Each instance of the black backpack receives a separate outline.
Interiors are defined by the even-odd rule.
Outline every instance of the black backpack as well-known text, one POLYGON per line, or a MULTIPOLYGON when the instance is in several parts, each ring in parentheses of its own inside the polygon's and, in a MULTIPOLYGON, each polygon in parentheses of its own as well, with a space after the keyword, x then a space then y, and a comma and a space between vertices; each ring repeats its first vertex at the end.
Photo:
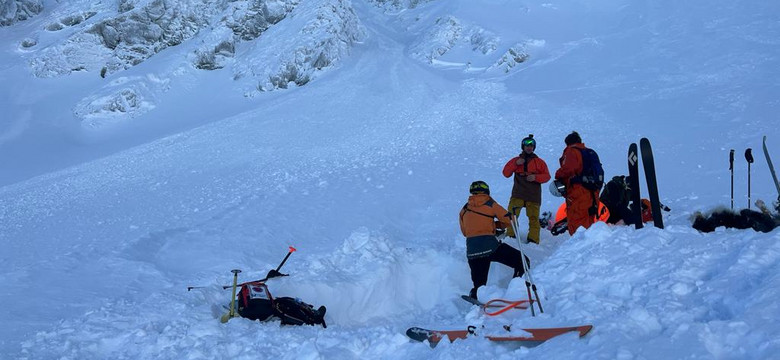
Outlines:
POLYGON ((600 196, 600 201, 609 207, 610 211, 622 207, 628 207, 630 200, 630 192, 624 175, 615 176, 608 182, 606 184, 600 196))
POLYGON ((588 148, 580 149, 582 160, 583 169, 581 174, 572 178, 572 183, 581 183, 586 189, 600 191, 604 184, 604 170, 597 154, 594 150, 588 148))
POLYGON ((273 317, 278 317, 283 325, 322 325, 325 329, 327 326, 324 320, 326 309, 323 305, 316 310, 312 306, 296 298, 286 297, 274 298, 270 293, 266 285, 261 282, 243 284, 238 296, 237 312, 241 316, 253 320, 265 321, 273 317))
POLYGON ((326 308, 322 305, 316 311, 312 305, 306 303, 297 298, 285 297, 275 298, 273 303, 274 315, 281 319, 281 323, 287 325, 322 325, 324 329, 326 326, 324 319, 326 308))

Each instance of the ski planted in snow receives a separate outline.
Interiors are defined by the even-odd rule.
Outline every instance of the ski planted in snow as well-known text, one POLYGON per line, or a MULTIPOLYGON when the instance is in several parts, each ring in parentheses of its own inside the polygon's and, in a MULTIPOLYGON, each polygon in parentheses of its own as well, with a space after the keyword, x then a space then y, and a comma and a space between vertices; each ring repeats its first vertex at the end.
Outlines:
POLYGON ((631 194, 631 210, 634 223, 636 229, 639 229, 643 227, 641 212, 641 203, 639 179, 639 172, 638 165, 639 161, 638 152, 638 148, 636 143, 632 143, 629 147, 628 154, 629 186, 631 194))
POLYGON ((644 171, 648 189, 654 226, 661 229, 664 228, 661 210, 661 205, 659 197, 654 161, 652 150, 649 140, 643 137, 640 141, 640 146, 644 171))
POLYGON ((766 141, 767 137, 763 135, 763 149, 769 168, 774 181, 774 183, 778 192, 778 201, 780 201, 780 182, 778 182, 778 179, 772 162, 767 148, 766 141))
MULTIPOLYGON (((413 340, 423 342, 427 340, 433 348, 446 337, 452 342, 458 339, 465 339, 469 337, 482 337, 492 341, 517 343, 523 346, 530 347, 536 346, 548 340, 557 336, 572 332, 578 332, 580 337, 585 336, 592 329, 592 325, 583 325, 583 326, 551 328, 521 329, 530 334, 521 336, 512 334, 494 335, 484 335, 476 333, 476 327, 470 326, 465 330, 430 330, 417 327, 410 328, 406 331, 406 335, 413 340)), ((511 329, 505 326, 505 330, 509 331, 511 329)))

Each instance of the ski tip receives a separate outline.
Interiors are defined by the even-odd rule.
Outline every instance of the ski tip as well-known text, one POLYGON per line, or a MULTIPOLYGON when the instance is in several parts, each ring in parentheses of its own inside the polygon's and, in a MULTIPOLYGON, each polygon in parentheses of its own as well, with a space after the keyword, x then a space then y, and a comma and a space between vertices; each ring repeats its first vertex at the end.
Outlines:
POLYGON ((583 325, 585 326, 580 326, 578 329, 579 333, 579 337, 583 337, 589 333, 593 328, 593 326, 591 325, 583 325))
POLYGON ((466 301, 474 305, 479 306, 483 306, 484 304, 480 301, 477 299, 470 297, 472 296, 466 295, 461 295, 461 298, 466 301))
POLYGON ((432 331, 425 329, 417 327, 412 327, 406 330, 406 336, 415 341, 422 342, 429 340, 431 332, 432 331))

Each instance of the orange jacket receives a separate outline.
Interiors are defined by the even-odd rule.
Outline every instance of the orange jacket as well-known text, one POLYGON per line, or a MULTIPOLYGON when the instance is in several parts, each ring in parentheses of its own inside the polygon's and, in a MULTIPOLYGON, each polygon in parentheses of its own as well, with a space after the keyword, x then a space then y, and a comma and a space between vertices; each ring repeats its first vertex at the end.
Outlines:
POLYGON ((511 225, 511 214, 488 195, 486 194, 476 194, 470 196, 467 203, 460 212, 460 225, 463 235, 468 238, 477 236, 488 235, 495 235, 496 228, 505 228, 511 225))
POLYGON ((535 156, 527 162, 527 171, 524 165, 517 165, 516 162, 520 156, 516 156, 507 162, 502 172, 505 177, 509 177, 516 173, 522 175, 529 175, 533 174, 537 176, 534 182, 542 184, 550 180, 550 174, 546 163, 539 157, 535 156))
POLYGON ((513 158, 507 162, 502 171, 503 175, 508 178, 514 174, 514 184, 511 197, 537 203, 541 203, 541 185, 551 179, 550 174, 546 163, 535 154, 528 155, 524 153, 519 156, 513 158), (527 162, 522 165, 517 165, 516 161, 522 156, 527 162), (526 179, 528 175, 535 175, 534 181, 529 181, 526 179))
POLYGON ((584 143, 577 143, 566 147, 561 158, 559 159, 560 167, 555 174, 555 179, 563 181, 567 188, 571 187, 570 181, 572 177, 582 174, 583 166, 582 155, 580 150, 585 148, 584 143))

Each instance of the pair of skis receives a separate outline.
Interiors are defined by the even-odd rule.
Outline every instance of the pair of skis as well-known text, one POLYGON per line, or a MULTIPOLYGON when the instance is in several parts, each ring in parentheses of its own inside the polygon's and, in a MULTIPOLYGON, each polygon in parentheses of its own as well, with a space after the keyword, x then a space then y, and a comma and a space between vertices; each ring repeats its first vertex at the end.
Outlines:
MULTIPOLYGON (((644 169, 645 177, 648 189, 654 226, 663 229, 663 218, 661 212, 661 205, 659 197, 653 154, 650 142, 647 138, 641 138, 639 146, 641 150, 641 158, 644 169)), ((629 145, 628 155, 629 185, 631 193, 631 209, 635 222, 636 229, 643 228, 639 177, 639 156, 636 142, 629 145)))
POLYGON ((432 330, 415 327, 409 328, 405 333, 410 339, 421 342, 428 341, 431 347, 435 347, 440 341, 446 338, 451 342, 458 339, 477 338, 483 338, 497 342, 509 342, 521 345, 527 347, 533 347, 555 337, 568 333, 577 332, 580 338, 589 333, 593 325, 582 325, 584 326, 551 328, 535 328, 521 329, 529 335, 515 335, 510 333, 511 329, 509 326, 504 326, 505 334, 496 334, 488 335, 477 333, 475 326, 470 326, 465 330, 432 330))

